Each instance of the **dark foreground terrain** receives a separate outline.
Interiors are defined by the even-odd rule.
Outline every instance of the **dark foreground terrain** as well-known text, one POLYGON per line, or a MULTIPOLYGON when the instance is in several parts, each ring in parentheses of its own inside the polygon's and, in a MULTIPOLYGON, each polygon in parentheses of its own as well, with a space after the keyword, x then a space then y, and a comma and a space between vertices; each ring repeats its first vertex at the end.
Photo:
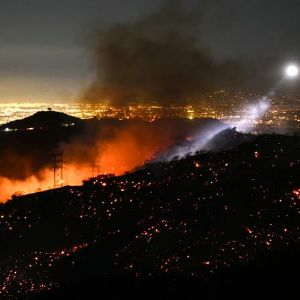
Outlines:
POLYGON ((211 153, 202 153, 182 159, 148 165, 137 171, 120 177, 102 176, 88 180, 81 186, 63 188, 16 198, 0 206, 0 285, 1 299, 25 298, 30 299, 88 299, 103 298, 108 293, 110 299, 118 297, 168 299, 267 299, 271 298, 293 299, 298 290, 300 223, 300 138, 296 136, 264 135, 256 137, 230 150, 211 153))

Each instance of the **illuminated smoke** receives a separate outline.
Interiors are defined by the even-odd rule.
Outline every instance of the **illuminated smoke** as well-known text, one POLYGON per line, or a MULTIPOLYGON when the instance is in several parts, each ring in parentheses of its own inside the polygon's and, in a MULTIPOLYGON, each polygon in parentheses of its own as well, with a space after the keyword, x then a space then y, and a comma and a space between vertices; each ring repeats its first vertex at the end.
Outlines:
POLYGON ((51 170, 46 169, 42 172, 43 174, 40 173, 39 176, 35 175, 32 175, 23 180, 9 179, 4 177, 0 177, 0 184, 1 188, 0 193, 0 202, 4 202, 11 198, 12 194, 23 194, 32 193, 41 190, 50 189, 52 186, 52 182, 48 178, 52 178, 52 174, 51 170))
POLYGON ((225 124, 218 124, 216 125, 211 127, 201 131, 201 132, 196 134, 195 136, 191 138, 191 140, 183 144, 175 146, 171 150, 164 154, 160 156, 160 158, 166 160, 170 160, 174 158, 175 157, 182 158, 189 154, 193 154, 198 151, 205 150, 207 144, 218 134, 224 130, 229 128, 231 126, 229 126, 225 124))
MULTIPOLYGON (((15 179, 9 179, 4 177, 0 177, 0 202, 5 202, 10 199, 12 195, 23 195, 41 191, 48 190, 53 188, 53 169, 45 168, 37 174, 30 175, 26 178, 17 180, 15 179)), ((63 185, 67 184, 70 185, 81 185, 83 180, 91 177, 91 170, 90 166, 86 166, 78 164, 66 164, 64 171, 64 176, 63 185)))
POLYGON ((242 120, 235 122, 231 123, 232 127, 236 127, 237 130, 241 132, 250 132, 257 123, 257 122, 263 118, 269 109, 271 104, 271 100, 266 97, 263 97, 258 103, 250 105, 245 108, 246 113, 242 120))
POLYGON ((155 154, 166 149, 171 144, 172 144, 178 132, 171 129, 167 130, 161 130, 159 134, 155 129, 156 127, 146 123, 140 123, 139 126, 133 125, 126 126, 119 131, 113 139, 104 143, 99 142, 97 146, 98 152, 97 156, 100 167, 100 172, 106 174, 111 174, 120 175, 127 171, 133 170, 135 168, 142 165, 145 161, 152 160, 155 154))
POLYGON ((246 114, 237 122, 228 122, 225 124, 219 124, 200 132, 191 139, 193 140, 188 143, 184 143, 175 147, 167 153, 161 156, 164 159, 169 160, 175 157, 182 158, 189 154, 195 154, 195 152, 203 150, 213 150, 213 149, 208 148, 209 142, 213 140, 217 135, 223 131, 228 129, 233 128, 240 132, 250 132, 254 129, 257 124, 265 115, 269 109, 271 105, 271 101, 268 97, 264 97, 255 104, 249 105, 245 107, 246 114))

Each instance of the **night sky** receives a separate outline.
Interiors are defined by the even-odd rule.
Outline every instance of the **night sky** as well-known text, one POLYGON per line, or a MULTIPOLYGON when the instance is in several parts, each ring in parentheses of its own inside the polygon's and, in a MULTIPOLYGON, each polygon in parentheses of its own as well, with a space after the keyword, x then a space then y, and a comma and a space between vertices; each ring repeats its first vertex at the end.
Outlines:
MULTIPOLYGON (((147 13, 155 10, 164 1, 154 0, 88 0, 1 0, 0 5, 0 102, 19 101, 69 101, 75 99, 80 91, 89 83, 94 73, 94 69, 90 59, 89 48, 89 38, 97 28, 117 23, 131 22, 147 13)), ((266 76, 275 70, 281 63, 289 61, 297 61, 300 49, 299 31, 300 25, 300 2, 296 0, 209 0, 204 7, 202 18, 202 31, 199 39, 205 48, 218 60, 234 59, 246 65, 259 66, 254 72, 265 72, 266 76), (267 68, 262 70, 262 66, 267 68)), ((184 1, 187 8, 192 8, 197 1, 184 1)))

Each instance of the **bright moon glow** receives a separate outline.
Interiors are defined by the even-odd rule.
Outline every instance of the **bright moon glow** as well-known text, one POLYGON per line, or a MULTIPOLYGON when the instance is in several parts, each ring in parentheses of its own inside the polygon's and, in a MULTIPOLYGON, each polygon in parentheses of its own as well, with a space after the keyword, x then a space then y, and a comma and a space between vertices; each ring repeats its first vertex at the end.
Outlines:
POLYGON ((286 75, 289 77, 293 78, 298 76, 299 74, 299 70, 298 66, 294 65, 290 65, 286 67, 286 75))

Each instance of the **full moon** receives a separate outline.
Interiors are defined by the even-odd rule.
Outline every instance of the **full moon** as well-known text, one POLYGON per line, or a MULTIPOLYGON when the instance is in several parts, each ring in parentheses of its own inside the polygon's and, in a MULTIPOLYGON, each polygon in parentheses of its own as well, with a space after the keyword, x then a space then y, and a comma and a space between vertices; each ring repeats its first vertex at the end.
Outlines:
POLYGON ((297 77, 299 74, 299 69, 297 65, 288 65, 286 68, 285 72, 288 77, 293 78, 297 77))

